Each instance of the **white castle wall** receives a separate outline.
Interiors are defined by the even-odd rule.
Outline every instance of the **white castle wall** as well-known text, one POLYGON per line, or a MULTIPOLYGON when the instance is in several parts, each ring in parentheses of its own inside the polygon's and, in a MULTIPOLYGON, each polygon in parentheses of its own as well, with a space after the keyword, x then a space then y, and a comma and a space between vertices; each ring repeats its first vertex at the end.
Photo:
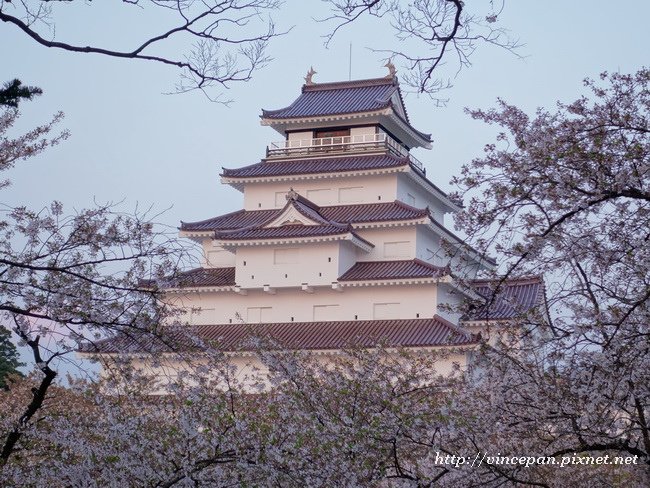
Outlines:
POLYGON ((419 208, 424 208, 428 207, 435 220, 444 225, 444 216, 448 209, 441 203, 439 199, 421 185, 414 181, 411 177, 406 174, 401 173, 397 175, 397 199, 409 205, 419 208))
POLYGON ((201 244, 203 249, 203 259, 201 263, 202 267, 210 268, 229 267, 235 266, 236 262, 236 256, 234 250, 228 250, 223 248, 217 244, 215 242, 212 238, 206 238, 201 240, 201 244))
POLYGON ((241 319, 245 322, 255 323, 262 322, 296 322, 382 319, 398 318, 402 319, 431 318, 437 313, 438 296, 436 283, 418 285, 374 286, 345 287, 340 293, 330 287, 314 288, 310 294, 297 288, 288 289, 279 288, 274 295, 258 290, 248 290, 248 295, 242 295, 231 292, 213 292, 191 293, 183 295, 168 295, 169 302, 188 311, 181 320, 193 324, 236 324, 241 319))
POLYGON ((397 196, 397 186, 395 174, 360 176, 354 176, 342 178, 329 178, 309 179, 280 182, 250 183, 245 185, 244 194, 244 209, 251 210, 282 208, 286 203, 285 194, 292 188, 301 195, 321 206, 361 203, 393 202, 397 196))
POLYGON ((328 243, 310 243, 269 246, 239 247, 236 253, 236 283, 243 288, 260 288, 266 285, 273 287, 299 286, 304 283, 313 286, 331 285, 344 272, 356 262, 357 255, 354 247, 340 241, 335 241, 328 243))
POLYGON ((359 260, 366 261, 402 260, 413 259, 416 257, 416 225, 407 226, 361 229, 356 230, 359 236, 370 242, 375 246, 372 251, 364 255, 359 255, 359 260))
MULTIPOLYGON (((228 355, 228 364, 234 368, 234 376, 243 388, 253 393, 257 393, 261 383, 266 389, 270 386, 268 381, 269 369, 259 358, 255 353, 244 355, 240 353, 235 355, 228 355)), ((147 393, 162 395, 167 394, 166 386, 173 383, 181 372, 193 367, 186 361, 179 361, 172 356, 162 356, 153 361, 140 358, 133 359, 132 364, 134 369, 142 371, 158 380, 158 389, 147 393)), ((408 352, 414 355, 423 354, 429 357, 433 354, 439 353, 444 355, 436 362, 435 373, 442 376, 447 376, 457 374, 457 369, 466 370, 468 365, 468 357, 472 354, 456 350, 446 352, 439 348, 433 348, 433 352, 428 349, 412 349, 408 352)), ((325 367, 333 363, 333 351, 312 351, 312 357, 325 367)), ((196 366, 207 364, 206 360, 198 356, 191 358, 191 363, 196 366)), ((113 374, 113 370, 109 368, 102 371, 102 376, 109 377, 113 374)), ((403 360, 403 358, 394 356, 394 360, 403 360)), ((222 387, 227 388, 225 381, 222 387)), ((218 382, 218 376, 214 378, 218 382)))

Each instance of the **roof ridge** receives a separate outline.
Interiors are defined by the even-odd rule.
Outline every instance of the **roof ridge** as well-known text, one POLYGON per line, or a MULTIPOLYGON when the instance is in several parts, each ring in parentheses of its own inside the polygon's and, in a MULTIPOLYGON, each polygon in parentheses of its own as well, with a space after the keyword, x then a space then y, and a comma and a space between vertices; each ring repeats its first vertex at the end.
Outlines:
POLYGON ((314 216, 305 211, 302 207, 305 207, 309 210, 315 213, 318 218, 321 219, 321 225, 331 225, 340 226, 344 225, 326 217, 322 214, 318 205, 297 192, 292 187, 286 195, 287 205, 281 210, 280 215, 290 205, 294 207, 299 213, 310 220, 314 220, 314 216))
POLYGON ((296 191, 295 191, 292 186, 286 196, 287 201, 289 202, 293 201, 304 205, 317 212, 319 212, 320 208, 318 205, 296 191))
POLYGON ((387 85, 391 85, 399 87, 399 83, 397 77, 384 77, 380 78, 374 78, 354 80, 331 82, 304 84, 302 87, 302 93, 308 92, 338 89, 348 89, 364 87, 387 85))

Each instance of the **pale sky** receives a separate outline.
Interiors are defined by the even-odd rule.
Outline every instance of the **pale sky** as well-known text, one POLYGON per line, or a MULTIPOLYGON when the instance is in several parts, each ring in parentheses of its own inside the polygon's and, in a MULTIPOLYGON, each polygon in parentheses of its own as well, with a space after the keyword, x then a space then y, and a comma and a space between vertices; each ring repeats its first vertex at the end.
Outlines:
MULTIPOLYGON (((266 144, 281 138, 274 130, 259 125, 260 108, 275 109, 288 105, 299 95, 305 73, 313 65, 316 82, 347 80, 349 47, 352 42, 352 79, 384 77, 383 56, 366 48, 395 48, 397 40, 369 21, 343 29, 328 50, 323 47, 323 36, 329 28, 312 20, 327 16, 326 5, 318 0, 289 0, 275 17, 279 30, 295 26, 287 36, 273 40, 268 53, 275 59, 248 83, 233 86, 225 95, 235 102, 229 107, 209 102, 201 93, 167 96, 179 78, 177 70, 148 62, 70 53, 41 47, 9 24, 0 25, 1 82, 16 78, 44 89, 44 96, 22 105, 21 127, 28 129, 49 119, 59 109, 67 114, 63 124, 73 134, 68 141, 2 176, 12 178, 13 186, 3 191, 1 202, 40 209, 54 199, 62 201, 68 209, 92 206, 94 201, 123 201, 124 209, 153 205, 158 209, 171 208, 160 220, 174 227, 181 221, 200 220, 241 208, 241 193, 218 182, 221 167, 237 167, 256 163, 264 156, 266 144)), ((406 104, 413 126, 434 136, 433 150, 415 153, 427 168, 427 176, 444 190, 451 190, 448 181, 494 137, 494 131, 464 115, 463 107, 490 108, 499 96, 531 113, 539 106, 552 108, 556 100, 570 101, 583 93, 582 78, 595 77, 604 70, 632 72, 649 63, 650 31, 646 26, 650 15, 650 2, 643 0, 614 3, 610 1, 509 0, 499 22, 525 45, 518 51, 523 60, 493 46, 479 46, 472 59, 474 65, 460 73, 451 89, 440 95, 451 99, 444 109, 425 96, 406 96, 406 104)), ((79 2, 72 13, 57 24, 57 38, 88 42, 88 36, 101 40, 117 39, 126 46, 150 26, 128 22, 116 13, 125 8, 117 2, 79 2)))
MULTIPOLYGON (((280 138, 276 132, 259 124, 261 108, 274 109, 286 106, 298 96, 306 72, 313 64, 317 82, 347 80, 349 44, 353 43, 352 78, 372 78, 386 75, 381 56, 366 49, 392 47, 397 42, 368 22, 343 30, 328 50, 323 47, 322 36, 328 29, 311 18, 326 16, 325 4, 316 0, 287 2, 275 19, 280 29, 296 25, 292 32, 270 45, 271 64, 255 75, 254 81, 233 87, 225 94, 235 102, 229 107, 211 103, 200 93, 168 96, 161 93, 172 90, 179 74, 173 69, 148 62, 112 59, 96 55, 74 54, 40 47, 11 25, 0 25, 3 80, 19 77, 23 82, 42 87, 45 95, 22 106, 24 128, 43 122, 58 109, 66 113, 64 124, 73 136, 61 145, 11 171, 12 188, 3 191, 2 201, 38 208, 57 198, 68 207, 82 208, 98 201, 124 201, 125 206, 173 207, 161 219, 174 227, 182 220, 198 220, 241 208, 241 193, 219 184, 220 167, 236 167, 256 163, 264 156, 265 145, 280 138)), ((501 22, 526 45, 519 50, 524 60, 491 46, 479 46, 470 68, 460 73, 453 88, 442 94, 451 100, 443 109, 425 96, 406 96, 406 104, 414 127, 433 134, 433 150, 415 153, 427 166, 429 178, 444 189, 461 165, 480 153, 494 133, 463 114, 463 107, 491 107, 498 96, 531 112, 538 106, 552 107, 556 99, 570 101, 582 92, 581 80, 605 70, 631 72, 650 62, 649 1, 631 1, 614 8, 611 1, 553 1, 511 0, 506 3, 501 22)), ((97 32, 123 39, 128 29, 114 12, 122 7, 94 3, 78 7, 75 16, 57 24, 57 35, 62 39, 69 35, 79 39, 97 32), (97 11, 101 20, 91 20, 97 11)))

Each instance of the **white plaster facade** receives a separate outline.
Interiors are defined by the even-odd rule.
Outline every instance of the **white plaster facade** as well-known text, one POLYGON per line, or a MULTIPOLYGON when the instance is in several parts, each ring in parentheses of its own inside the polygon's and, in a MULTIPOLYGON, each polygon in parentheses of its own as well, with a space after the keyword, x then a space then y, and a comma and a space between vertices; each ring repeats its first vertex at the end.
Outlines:
MULTIPOLYGON (((340 172, 298 172, 280 175, 237 178, 224 174, 222 181, 243 192, 243 210, 250 212, 281 209, 287 206, 287 194, 292 191, 318 206, 336 206, 384 203, 398 201, 415 208, 428 208, 430 217, 418 220, 353 223, 354 233, 371 245, 360 245, 350 236, 327 236, 304 238, 222 240, 211 232, 182 231, 181 235, 190 236, 203 245, 205 268, 235 267, 235 283, 215 291, 195 289, 185 295, 177 292, 173 295, 188 311, 188 323, 196 324, 251 322, 329 321, 398 318, 428 318, 437 315, 457 321, 457 315, 439 306, 439 297, 454 307, 466 296, 446 280, 376 280, 365 283, 338 283, 339 277, 359 262, 377 261, 419 260, 440 267, 451 266, 456 274, 473 277, 481 268, 492 265, 474 253, 444 227, 445 215, 458 209, 457 205, 412 165, 395 168, 340 172), (452 251, 443 246, 443 241, 454 244, 452 251)), ((329 154, 322 140, 315 140, 316 130, 349 128, 349 142, 360 136, 380 133, 396 140, 417 140, 409 126, 397 133, 387 131, 379 118, 358 121, 358 114, 339 116, 335 122, 325 124, 322 120, 293 120, 289 122, 263 118, 262 122, 284 135, 289 153, 277 158, 267 158, 266 162, 318 159, 340 159, 347 154, 329 154), (308 147, 317 143, 319 151, 307 156, 302 151, 292 158, 290 150, 308 147)), ((293 224, 312 225, 310 219, 293 212, 287 219, 294 219, 293 224)), ((360 156, 386 153, 376 148, 370 148, 360 156)), ((276 218, 263 225, 267 227, 279 226, 283 223, 276 218)), ((405 112, 400 102, 395 110, 403 117, 405 112)), ((338 144, 342 137, 332 137, 338 144)))
MULTIPOLYGON (((226 277, 169 288, 166 300, 186 311, 182 319, 189 326, 268 324, 317 323, 325 329, 330 322, 381 321, 383 327, 394 327, 390 321, 438 320, 454 334, 465 334, 464 350, 471 351, 472 335, 458 327, 459 314, 453 309, 472 293, 456 285, 455 275, 472 279, 480 269, 493 266, 445 228, 445 215, 460 208, 427 178, 423 168, 407 152, 414 146, 429 147, 429 138, 409 125, 399 92, 394 89, 386 106, 373 112, 280 118, 263 115, 262 122, 286 137, 252 172, 225 169, 221 180, 243 193, 243 211, 195 223, 183 223, 180 234, 201 243, 204 257, 200 271, 226 277), (328 146, 328 139, 315 137, 326 129, 347 135, 332 137, 337 143, 328 146), (312 162, 329 169, 311 170, 312 162), (377 143, 362 142, 378 134, 377 143), (343 215, 339 221, 326 217, 331 214, 343 215), (358 161, 379 160, 375 166, 358 161), (375 209, 387 208, 385 215, 375 209), (267 168, 283 168, 275 173, 267 168), (220 224, 231 218, 235 223, 220 224)), ((351 90, 361 85, 398 87, 396 80, 377 79, 323 86, 323 90, 351 90)), ((232 360, 243 373, 262 366, 253 356, 234 353, 232 360)), ((455 363, 465 366, 470 353, 455 351, 440 372, 451 371, 455 363)), ((443 342, 406 344, 421 353, 445 346, 443 342)), ((338 351, 312 345, 310 349, 324 359, 338 351)))

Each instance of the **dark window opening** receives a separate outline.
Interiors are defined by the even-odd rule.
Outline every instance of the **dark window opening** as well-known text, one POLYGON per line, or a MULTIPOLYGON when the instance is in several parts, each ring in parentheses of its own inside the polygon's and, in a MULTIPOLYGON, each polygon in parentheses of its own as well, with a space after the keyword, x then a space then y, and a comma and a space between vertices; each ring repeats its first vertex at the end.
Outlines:
POLYGON ((345 137, 350 135, 350 129, 327 129, 321 130, 314 131, 314 138, 318 139, 321 138, 338 138, 345 137))

